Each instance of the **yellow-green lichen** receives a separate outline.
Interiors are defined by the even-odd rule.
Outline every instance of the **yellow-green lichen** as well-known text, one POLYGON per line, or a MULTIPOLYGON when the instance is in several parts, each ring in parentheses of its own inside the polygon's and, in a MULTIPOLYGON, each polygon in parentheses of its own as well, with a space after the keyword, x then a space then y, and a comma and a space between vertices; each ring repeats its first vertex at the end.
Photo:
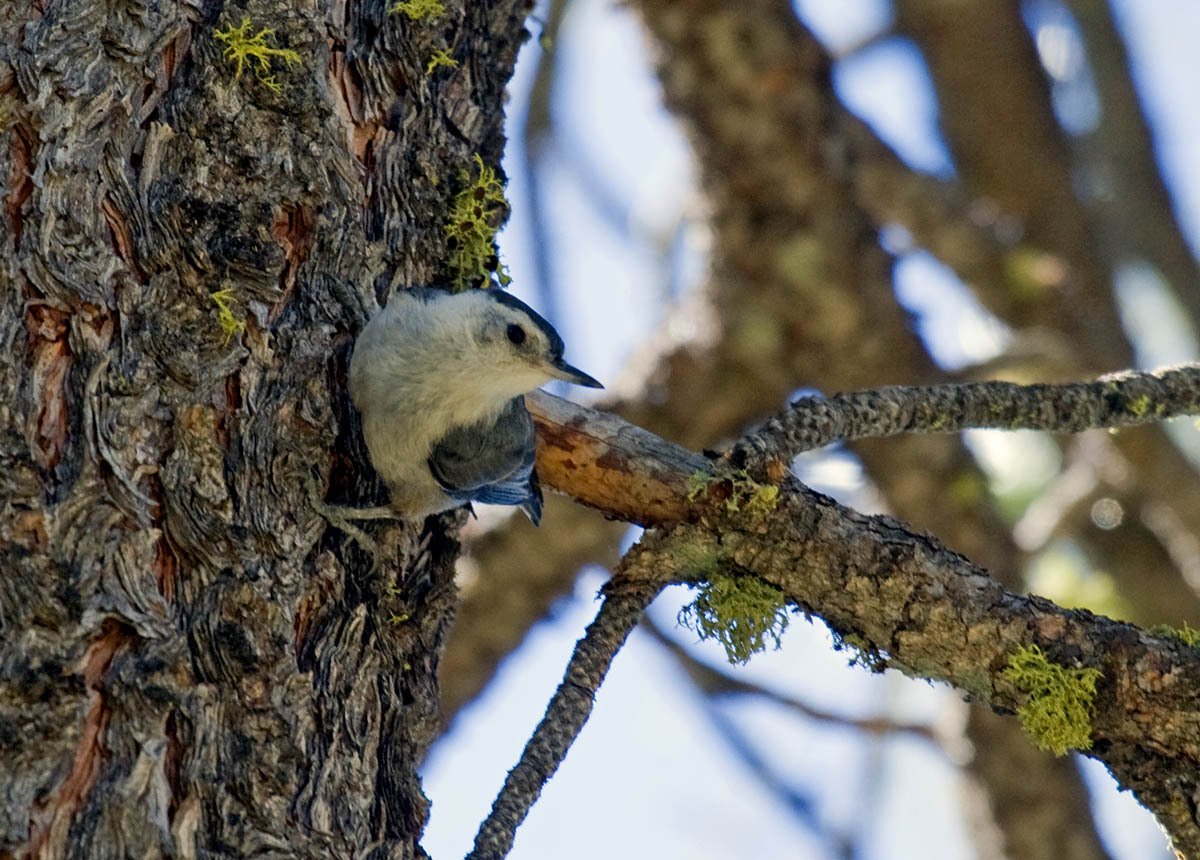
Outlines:
POLYGON ((772 484, 760 484, 746 477, 744 483, 735 482, 735 490, 745 493, 745 505, 747 512, 754 516, 761 516, 775 509, 778 503, 779 495, 779 487, 772 484))
POLYGON ((1092 709, 1096 683, 1102 676, 1101 670, 1086 667, 1071 668, 1051 662, 1036 645, 1019 647, 1009 658, 1007 667, 1001 675, 1029 698, 1016 711, 1021 725, 1038 747, 1060 756, 1072 749, 1091 749, 1092 709))
POLYGON ((282 92, 282 86, 271 72, 272 59, 278 58, 289 65, 300 64, 301 56, 294 50, 271 47, 274 40, 274 30, 269 28, 260 29, 255 35, 249 32, 251 24, 249 17, 243 17, 241 24, 235 27, 230 23, 225 31, 216 30, 213 37, 225 43, 224 56, 236 63, 234 82, 239 79, 248 60, 256 61, 257 65, 255 72, 257 78, 266 87, 277 93, 282 92))
POLYGON ((1144 417, 1152 408, 1154 404, 1152 398, 1147 394, 1142 394, 1129 402, 1129 409, 1130 413, 1137 417, 1144 417))
POLYGON ((245 331, 245 322, 234 314, 231 305, 235 298, 233 288, 228 286, 209 294, 209 298, 215 303, 218 309, 218 321, 222 330, 226 334, 223 344, 227 344, 233 336, 239 335, 245 331))
POLYGON ((711 474, 698 470, 689 475, 687 486, 687 499, 690 501, 696 501, 707 492, 710 482, 714 479, 711 474))
POLYGON ((1160 624, 1149 628, 1148 632, 1156 636, 1174 638, 1183 641, 1186 645, 1194 647, 1200 644, 1200 630, 1192 629, 1185 621, 1181 627, 1177 628, 1164 624, 1160 624))
POLYGON ((402 13, 412 20, 419 20, 427 18, 437 18, 445 13, 445 8, 441 0, 400 0, 388 8, 388 14, 402 13))
POLYGON ((760 517, 775 509, 779 500, 779 487, 772 484, 762 484, 751 478, 746 470, 738 470, 732 473, 713 475, 698 470, 689 477, 687 487, 687 497, 689 501, 696 501, 708 495, 710 489, 720 488, 723 499, 720 503, 729 513, 745 512, 754 517, 760 517))
POLYGON ((453 68, 458 66, 458 61, 453 58, 448 52, 442 49, 437 49, 432 54, 427 64, 425 71, 427 76, 433 73, 433 71, 439 67, 444 67, 453 68))
POLYGON ((511 282, 506 268, 499 260, 494 236, 509 206, 504 195, 504 186, 497 177, 494 169, 486 166, 480 156, 476 155, 474 160, 478 173, 474 178, 465 171, 463 179, 467 186, 455 196, 445 228, 450 255, 448 260, 450 289, 455 293, 474 286, 486 286, 493 274, 502 287, 511 282))
POLYGON ((702 640, 714 639, 722 645, 730 663, 746 663, 753 654, 766 650, 769 642, 776 648, 780 647, 781 637, 789 622, 786 600, 779 590, 753 575, 736 576, 713 572, 705 581, 698 584, 696 598, 678 613, 679 623, 695 631, 702 640))

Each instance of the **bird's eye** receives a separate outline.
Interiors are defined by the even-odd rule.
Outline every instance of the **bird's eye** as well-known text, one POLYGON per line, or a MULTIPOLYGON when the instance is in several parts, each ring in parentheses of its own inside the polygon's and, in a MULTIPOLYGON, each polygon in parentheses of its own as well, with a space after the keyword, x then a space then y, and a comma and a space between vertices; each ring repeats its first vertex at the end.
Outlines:
POLYGON ((506 333, 508 340, 515 345, 520 345, 524 343, 526 339, 526 333, 522 327, 516 324, 511 324, 507 326, 506 333))

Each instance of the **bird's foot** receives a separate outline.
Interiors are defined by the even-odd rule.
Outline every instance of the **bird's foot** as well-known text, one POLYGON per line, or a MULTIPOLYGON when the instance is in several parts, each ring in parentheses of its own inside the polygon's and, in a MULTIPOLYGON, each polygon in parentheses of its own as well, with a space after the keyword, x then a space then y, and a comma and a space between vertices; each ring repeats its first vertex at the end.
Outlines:
POLYGON ((403 516, 390 507, 384 506, 365 508, 358 508, 331 505, 324 501, 319 481, 316 476, 310 475, 309 488, 310 501, 315 511, 325 519, 328 524, 340 530, 356 542, 372 559, 368 574, 372 574, 379 568, 382 552, 377 542, 358 527, 352 524, 351 520, 403 519, 403 516))

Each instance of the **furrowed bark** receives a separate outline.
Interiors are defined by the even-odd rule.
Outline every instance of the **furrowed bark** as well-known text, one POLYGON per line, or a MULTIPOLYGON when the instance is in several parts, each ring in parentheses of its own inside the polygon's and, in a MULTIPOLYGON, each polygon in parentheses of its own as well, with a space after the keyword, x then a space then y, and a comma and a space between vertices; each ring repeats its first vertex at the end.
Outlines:
POLYGON ((417 856, 427 808, 416 770, 439 724, 435 671, 453 606, 454 520, 372 527, 399 575, 369 574, 370 558, 315 514, 314 494, 336 503, 376 503, 381 489, 366 467, 343 387, 346 346, 390 285, 434 282, 444 276, 446 212, 476 154, 493 164, 501 152, 503 91, 524 34, 525 2, 450 3, 435 21, 418 21, 375 5, 253 3, 243 6, 166 2, 137 8, 96 0, 12 9, 0 24, 0 89, 6 90, 1 172, 7 178, 0 282, 0 566, 0 855, 108 857, 117 845, 135 855, 417 856), (239 77, 214 35, 247 19, 300 59, 271 66, 271 88, 251 63, 239 77), (445 46, 460 56, 460 68, 425 74, 429 53, 445 46))

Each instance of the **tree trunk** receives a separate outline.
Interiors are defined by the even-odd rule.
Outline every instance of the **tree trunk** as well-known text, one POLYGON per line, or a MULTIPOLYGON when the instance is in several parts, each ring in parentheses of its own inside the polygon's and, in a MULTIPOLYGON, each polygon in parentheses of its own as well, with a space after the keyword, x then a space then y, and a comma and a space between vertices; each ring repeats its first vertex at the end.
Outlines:
POLYGON ((372 570, 371 556, 320 515, 316 495, 334 504, 377 504, 381 490, 366 464, 344 390, 348 344, 390 287, 444 279, 446 213, 478 156, 493 165, 502 149, 502 98, 524 31, 525 2, 448 3, 417 17, 378 4, 253 4, 244 8, 169 2, 147 5, 96 1, 8 7, 0 18, 0 108, 3 112, 4 248, 0 267, 0 679, 0 857, 168 856, 424 856, 418 843, 428 811, 416 771, 438 722, 435 670, 454 607, 455 518, 374 527, 387 563, 372 570), (265 47, 296 51, 300 61, 249 55, 240 72, 226 34, 246 20, 265 47), (426 70, 439 49, 459 63, 426 70))

